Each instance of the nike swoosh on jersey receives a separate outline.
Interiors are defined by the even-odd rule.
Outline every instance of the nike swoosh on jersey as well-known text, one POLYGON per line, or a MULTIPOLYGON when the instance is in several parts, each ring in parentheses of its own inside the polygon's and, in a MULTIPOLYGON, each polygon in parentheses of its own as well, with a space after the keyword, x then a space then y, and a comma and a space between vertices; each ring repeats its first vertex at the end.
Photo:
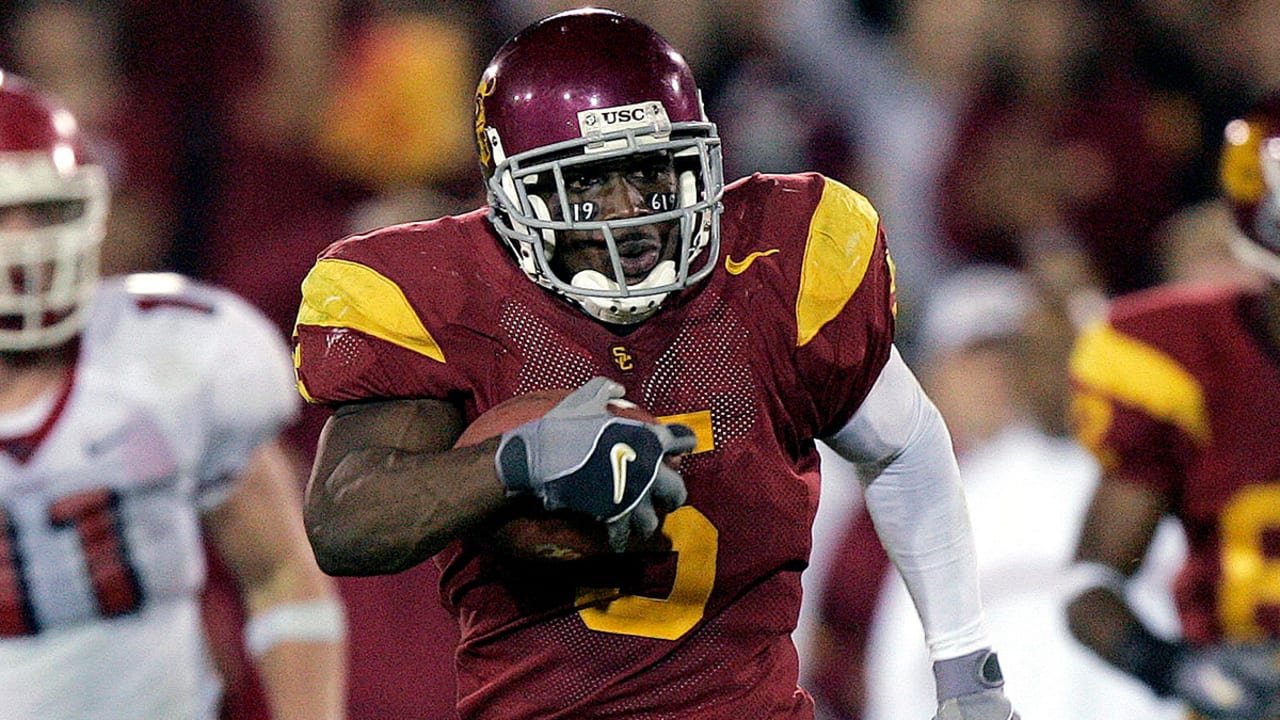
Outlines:
POLYGON ((616 443, 611 448, 609 453, 613 475, 613 501, 615 505, 620 504, 625 496, 627 477, 627 465, 636 459, 636 454, 633 448, 625 443, 616 443))
POLYGON ((739 262, 734 260, 726 254, 725 267, 728 272, 733 275, 738 275, 746 271, 754 261, 762 257, 778 253, 780 249, 774 248, 769 250, 752 252, 739 262))

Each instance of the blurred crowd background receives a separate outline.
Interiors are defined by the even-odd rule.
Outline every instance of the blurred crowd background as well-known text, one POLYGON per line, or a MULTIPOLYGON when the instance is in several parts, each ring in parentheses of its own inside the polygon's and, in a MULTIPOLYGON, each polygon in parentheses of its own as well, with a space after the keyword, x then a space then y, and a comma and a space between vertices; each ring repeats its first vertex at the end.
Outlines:
MULTIPOLYGON (((726 175, 814 170, 838 179, 867 195, 881 214, 898 271, 900 345, 950 422, 963 464, 1012 426, 1063 442, 1064 358, 1072 332, 1113 295, 1171 280, 1251 279, 1228 253, 1229 216, 1216 201, 1216 152, 1223 125, 1262 92, 1280 85, 1280 0, 616 0, 602 4, 645 20, 687 53, 723 139, 726 175), (1023 290, 989 304, 995 276, 1023 290)), ((344 235, 381 225, 467 210, 484 202, 472 142, 472 94, 478 73, 501 41, 537 17, 578 3, 525 0, 6 0, 0 4, 0 67, 29 78, 70 104, 110 172, 115 202, 104 252, 107 271, 176 270, 227 286, 260 306, 287 334, 297 307, 299 283, 321 248, 344 235)), ((452 697, 452 624, 437 604, 430 564, 397 577, 341 580, 352 632, 352 718, 448 718, 452 697)), ((815 569, 805 581, 816 601, 875 608, 875 589, 834 601, 820 583, 840 571, 878 578, 885 566, 851 570, 829 567, 829 553, 854 523, 857 503, 855 482, 827 497, 815 535, 815 569)), ((220 647, 232 694, 228 718, 266 717, 234 642, 220 647)), ((237 638, 237 610, 215 581, 208 592, 213 636, 237 638)), ((1067 518, 1031 528, 1059 544, 1032 562, 1065 563, 1075 529, 1067 518)), ((290 434, 301 468, 307 468, 324 412, 312 408, 290 434)), ((829 632, 801 624, 805 672, 818 672, 832 646, 829 632)), ((861 690, 818 678, 832 717, 854 717, 861 690)), ((1095 474, 1086 469, 1063 477, 1082 493, 1095 474)))

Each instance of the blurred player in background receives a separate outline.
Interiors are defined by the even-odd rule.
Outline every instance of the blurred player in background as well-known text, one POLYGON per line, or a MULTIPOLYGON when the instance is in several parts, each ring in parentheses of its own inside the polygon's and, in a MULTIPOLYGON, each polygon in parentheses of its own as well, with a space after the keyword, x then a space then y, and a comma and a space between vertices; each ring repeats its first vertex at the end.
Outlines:
POLYGON ((219 687, 206 651, 198 597, 205 577, 203 537, 210 540, 239 583, 248 616, 246 644, 256 660, 276 718, 337 719, 344 715, 343 616, 329 579, 319 572, 303 534, 293 466, 273 438, 297 411, 286 347, 276 331, 249 305, 230 294, 171 275, 132 275, 100 281, 98 259, 109 195, 102 169, 87 158, 74 118, 61 105, 15 76, 0 72, 0 431, 0 716, 8 720, 90 719, 209 720, 218 716, 219 687))
POLYGON ((322 567, 337 575, 398 573, 434 556, 442 568, 442 596, 460 622, 458 713, 465 718, 813 718, 813 699, 797 686, 797 653, 792 641, 819 488, 817 437, 860 466, 881 538, 914 595, 934 664, 939 720, 1015 719, 982 619, 971 535, 946 426, 893 346, 893 277, 878 214, 860 194, 819 174, 751 176, 725 188, 716 126, 706 120, 693 74, 679 52, 646 25, 609 11, 584 9, 551 16, 525 29, 499 49, 477 87, 475 127, 490 205, 464 215, 392 227, 345 239, 324 252, 305 280, 294 345, 301 391, 310 399, 335 407, 321 438, 306 503, 306 526, 322 567), (593 517, 607 529, 609 548, 579 561, 536 565, 507 556, 483 542, 514 503, 526 501, 593 517), (549 388, 578 388, 544 416, 475 445, 452 449, 465 427, 484 411, 514 396, 549 388), (624 394, 672 425, 618 420, 605 408, 624 394), (683 455, 679 473, 664 465, 666 455, 683 455))
MULTIPOLYGON (((1099 478, 1096 462, 1067 432, 1067 359, 1074 331, 1064 302, 1027 272, 981 263, 954 272, 934 288, 919 328, 925 354, 917 366, 921 382, 936 403, 952 431, 977 547, 984 609, 1020 711, 1039 720, 1173 720, 1184 716, 1176 703, 1159 703, 1126 674, 1109 667, 1071 637, 1061 610, 1064 604, 1063 568, 1070 562, 1086 505, 1099 478)), ((814 542, 837 558, 825 585, 805 600, 816 600, 820 623, 806 659, 820 715, 831 720, 885 720, 925 716, 934 701, 928 659, 917 639, 922 631, 907 592, 876 545, 871 520, 861 513, 831 535, 841 540, 834 550, 826 550, 831 539, 814 542)), ((1181 561, 1181 537, 1171 522, 1162 532, 1141 581, 1131 583, 1130 594, 1145 616, 1166 630, 1177 626, 1166 585, 1181 561)))
POLYGON ((1269 279, 1261 284, 1173 285, 1115 301, 1106 321, 1083 333, 1072 356, 1078 435, 1100 460, 1105 476, 1091 503, 1077 550, 1074 599, 1068 610, 1073 634, 1107 660, 1145 682, 1157 695, 1178 697, 1200 717, 1239 720, 1271 720, 1280 716, 1280 413, 1280 222, 1280 93, 1261 100, 1248 114, 1227 124, 1221 159, 1223 191, 1235 210, 1237 255, 1269 279), (1133 572, 1141 565, 1158 521, 1167 514, 1179 518, 1187 538, 1188 558, 1173 589, 1181 623, 1181 637, 1171 638, 1145 627, 1121 598, 1133 572))

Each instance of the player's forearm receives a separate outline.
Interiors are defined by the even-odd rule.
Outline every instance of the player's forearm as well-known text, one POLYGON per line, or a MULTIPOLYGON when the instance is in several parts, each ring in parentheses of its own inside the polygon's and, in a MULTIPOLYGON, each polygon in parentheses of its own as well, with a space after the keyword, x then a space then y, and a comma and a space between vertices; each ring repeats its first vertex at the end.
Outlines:
POLYGON ((1072 635, 1080 642, 1108 661, 1116 662, 1121 644, 1132 626, 1138 622, 1124 601, 1112 590, 1100 587, 1091 587, 1072 597, 1067 606, 1068 627, 1072 635))
POLYGON ((864 500, 885 550, 904 579, 922 622, 933 659, 955 658, 985 647, 987 640, 983 626, 975 551, 958 469, 945 423, 895 349, 860 409, 846 426, 826 441, 844 457, 857 465, 866 485, 864 500))
POLYGON ((346 717, 345 644, 338 642, 290 641, 278 644, 257 659, 257 666, 263 683, 274 720, 340 720, 346 717))
MULTIPOLYGON (((957 471, 945 467, 950 461, 931 453, 920 452, 920 457, 899 457, 866 488, 865 500, 885 549, 904 580, 920 616, 933 660, 962 656, 990 645, 983 625, 976 557, 970 525, 957 471)), ((945 434, 930 442, 944 442, 945 434)))
POLYGON ((1076 639, 1108 663, 1140 679, 1160 695, 1169 694, 1172 677, 1172 666, 1179 651, 1178 643, 1154 635, 1136 615, 1123 598, 1125 578, 1119 571, 1097 562, 1078 562, 1072 569, 1070 580, 1072 587, 1067 609, 1068 629, 1076 639))
POLYGON ((299 536, 285 542, 277 561, 266 574, 245 576, 242 580, 242 598, 248 614, 243 633, 245 649, 257 666, 275 720, 314 718, 322 720, 340 720, 345 717, 346 697, 345 671, 346 631, 345 612, 333 581, 321 574, 309 557, 299 536))
POLYGON ((372 575, 399 572, 422 562, 505 504, 505 489, 497 477, 494 462, 498 440, 494 438, 470 447, 437 453, 410 453, 382 448, 350 451, 326 478, 313 479, 307 493, 304 522, 320 568, 331 575, 372 575))
POLYGON ((280 555, 267 573, 243 577, 242 599, 248 612, 243 636, 245 649, 256 664, 275 720, 342 720, 346 715, 346 648, 347 626, 344 607, 333 580, 323 575, 312 561, 300 536, 290 533, 291 537, 281 539, 280 555))

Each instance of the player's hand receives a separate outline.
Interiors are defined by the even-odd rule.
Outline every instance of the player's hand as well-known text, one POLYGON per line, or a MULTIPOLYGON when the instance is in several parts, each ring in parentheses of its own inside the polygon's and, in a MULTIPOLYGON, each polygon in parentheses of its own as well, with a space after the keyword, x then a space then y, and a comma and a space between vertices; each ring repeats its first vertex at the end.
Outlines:
POLYGON ((612 549, 622 552, 632 538, 648 539, 659 527, 659 512, 667 513, 683 504, 687 496, 681 475, 663 461, 666 455, 688 452, 697 444, 691 430, 685 426, 656 424, 615 416, 608 408, 609 401, 623 397, 624 387, 606 378, 596 377, 575 390, 542 417, 503 433, 496 459, 499 476, 510 494, 532 494, 540 498, 546 510, 565 509, 585 513, 607 524, 612 549))
POLYGON ((939 706, 934 720, 1019 720, 1019 716, 1005 696, 1002 689, 1004 682, 995 653, 985 649, 956 658, 938 661, 933 665, 939 701, 939 706))
POLYGON ((1200 715, 1211 720, 1274 720, 1280 717, 1280 644, 1274 643, 1220 645, 1203 648, 1187 648, 1174 664, 1171 691, 1200 715))

